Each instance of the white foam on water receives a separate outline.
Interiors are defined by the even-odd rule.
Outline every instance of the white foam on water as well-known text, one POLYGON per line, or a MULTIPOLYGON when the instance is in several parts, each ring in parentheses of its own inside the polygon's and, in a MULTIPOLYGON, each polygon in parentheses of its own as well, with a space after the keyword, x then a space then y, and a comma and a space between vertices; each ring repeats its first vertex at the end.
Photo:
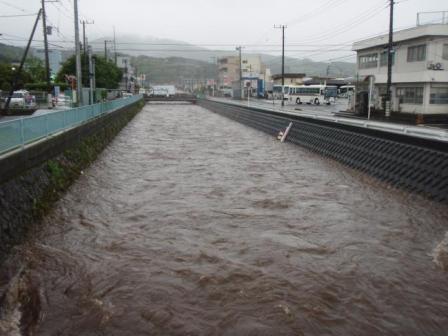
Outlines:
POLYGON ((265 231, 261 236, 262 238, 270 240, 276 243, 300 250, 305 251, 322 251, 323 247, 298 237, 288 234, 284 234, 274 231, 265 231))
POLYGON ((433 253, 433 260, 442 270, 447 271, 448 271, 448 232, 447 232, 444 238, 437 246, 434 250, 433 253))
POLYGON ((10 336, 23 336, 21 335, 20 326, 20 322, 22 315, 18 306, 16 308, 6 314, 0 318, 0 333, 1 335, 10 336))
POLYGON ((21 336, 21 330, 20 330, 22 314, 19 299, 20 292, 24 285, 23 272, 19 271, 16 276, 12 279, 1 303, 2 305, 0 312, 0 334, 10 336, 21 336))

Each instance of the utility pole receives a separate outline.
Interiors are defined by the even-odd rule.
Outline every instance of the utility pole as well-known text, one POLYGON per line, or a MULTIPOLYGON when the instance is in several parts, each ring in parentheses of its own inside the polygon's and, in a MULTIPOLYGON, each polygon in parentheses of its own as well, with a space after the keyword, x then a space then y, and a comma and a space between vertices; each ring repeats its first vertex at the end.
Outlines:
POLYGON ((88 51, 89 69, 89 78, 90 96, 90 100, 89 98, 90 105, 93 105, 93 89, 94 85, 93 80, 93 68, 92 55, 92 51, 91 46, 88 46, 88 51))
POLYGON ((83 47, 84 55, 86 58, 88 51, 88 49, 86 37, 86 25, 93 24, 94 24, 94 21, 84 20, 82 20, 80 21, 83 26, 83 47))
POLYGON ((21 74, 25 61, 30 48, 30 46, 34 37, 35 32, 42 13, 42 9, 39 10, 39 11, 31 34, 20 64, 19 68, 15 74, 15 76, 12 82, 11 88, 4 106, 4 110, 6 111, 9 107, 11 99, 16 87, 17 83, 18 80, 21 74))
POLYGON ((124 59, 125 67, 125 89, 127 93, 128 91, 128 60, 126 59, 124 59))
POLYGON ((77 101, 79 107, 82 100, 82 79, 81 58, 80 49, 79 30, 78 7, 78 0, 73 0, 74 6, 74 16, 75 36, 75 40, 76 62, 76 72, 77 94, 77 101))
POLYGON ((389 32, 388 55, 388 61, 387 84, 386 95, 385 114, 385 118, 389 118, 391 114, 391 102, 392 94, 391 90, 392 80, 392 73, 393 51, 393 38, 394 16, 394 0, 390 0, 390 19, 389 32))
MULTIPOLYGON (((84 64, 87 65, 88 63, 88 40, 86 34, 86 25, 93 24, 94 24, 94 21, 84 20, 82 20, 80 21, 83 26, 83 46, 84 64)), ((85 73, 86 77, 88 74, 88 65, 85 73)))
POLYGON ((93 70, 93 87, 95 93, 96 91, 96 58, 92 58, 93 70))
POLYGON ((42 8, 42 13, 43 33, 44 41, 45 61, 45 73, 47 86, 47 90, 50 90, 50 84, 51 86, 50 77, 49 54, 48 45, 47 32, 46 17, 45 4, 45 0, 41 0, 42 8))
POLYGON ((239 51, 239 77, 240 95, 240 99, 243 99, 243 94, 242 77, 242 46, 239 46, 235 48, 237 49, 235 50, 239 51))
POLYGON ((107 43, 110 42, 114 42, 111 40, 105 40, 104 43, 104 51, 106 62, 108 59, 108 54, 107 43))
POLYGON ((282 99, 281 106, 284 106, 284 93, 285 95, 284 88, 284 84, 285 75, 284 71, 285 59, 285 28, 287 28, 287 26, 286 25, 282 25, 276 26, 275 24, 274 28, 281 29, 282 31, 282 99))
POLYGON ((113 28, 114 40, 113 39, 114 48, 114 60, 116 66, 117 64, 117 57, 116 42, 116 38, 115 25, 113 28))

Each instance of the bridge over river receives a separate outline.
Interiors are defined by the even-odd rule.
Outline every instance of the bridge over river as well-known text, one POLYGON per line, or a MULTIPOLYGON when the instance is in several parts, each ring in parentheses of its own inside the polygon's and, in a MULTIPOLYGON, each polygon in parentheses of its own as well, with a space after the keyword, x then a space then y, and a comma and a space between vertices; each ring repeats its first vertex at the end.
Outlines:
POLYGON ((270 136, 194 105, 148 105, 128 125, 71 188, 25 243, 15 249, 0 272, 3 287, 19 269, 26 275, 17 286, 28 294, 30 305, 22 311, 14 310, 14 296, 8 297, 9 305, 4 307, 0 330, 17 330, 25 323, 35 335, 374 335, 445 335, 448 329, 448 276, 433 260, 447 231, 448 213, 446 206, 403 191, 395 190, 363 174, 289 143, 281 143, 270 136))

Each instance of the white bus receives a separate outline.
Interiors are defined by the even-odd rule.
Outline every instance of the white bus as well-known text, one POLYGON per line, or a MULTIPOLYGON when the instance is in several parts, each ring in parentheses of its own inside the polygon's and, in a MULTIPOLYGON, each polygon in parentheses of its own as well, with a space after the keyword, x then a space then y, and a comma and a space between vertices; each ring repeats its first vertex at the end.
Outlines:
POLYGON ((353 95, 355 90, 355 86, 351 85, 347 85, 345 86, 341 86, 338 91, 338 97, 343 98, 347 98, 351 95, 353 95))
MULTIPOLYGON (((283 95, 282 94, 282 86, 280 85, 274 85, 273 88, 273 99, 276 100, 281 100, 283 95)), ((284 100, 290 100, 291 93, 293 92, 293 88, 297 87, 296 86, 286 85, 284 87, 284 100)))
POLYGON ((176 89, 174 85, 156 85, 151 88, 149 94, 150 96, 161 97, 168 97, 172 96, 176 94, 176 89))
POLYGON ((337 97, 338 91, 336 86, 316 85, 311 85, 307 86, 299 86, 293 87, 290 94, 291 100, 296 102, 296 104, 303 104, 303 103, 316 105, 325 104, 329 105, 332 103, 334 103, 337 97))

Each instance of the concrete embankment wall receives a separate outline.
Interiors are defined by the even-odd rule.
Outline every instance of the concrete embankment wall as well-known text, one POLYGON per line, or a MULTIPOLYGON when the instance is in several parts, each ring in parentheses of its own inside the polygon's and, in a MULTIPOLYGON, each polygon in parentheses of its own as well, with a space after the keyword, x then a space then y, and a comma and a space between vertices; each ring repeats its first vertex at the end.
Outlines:
POLYGON ((397 187, 411 191, 442 202, 448 202, 448 149, 446 143, 403 135, 335 123, 298 116, 293 116, 275 112, 269 112, 255 108, 242 107, 213 101, 202 100, 198 104, 212 111, 277 137, 279 131, 285 131, 289 124, 294 123, 286 141, 299 145, 312 151, 336 160, 353 168, 362 171, 397 187))
POLYGON ((141 109, 144 103, 140 101, 102 116, 80 126, 44 140, 22 150, 15 152, 0 160, 0 259, 9 250, 11 246, 21 241, 26 235, 32 223, 37 222, 52 206, 90 163, 94 161, 97 156, 120 131, 141 109))

